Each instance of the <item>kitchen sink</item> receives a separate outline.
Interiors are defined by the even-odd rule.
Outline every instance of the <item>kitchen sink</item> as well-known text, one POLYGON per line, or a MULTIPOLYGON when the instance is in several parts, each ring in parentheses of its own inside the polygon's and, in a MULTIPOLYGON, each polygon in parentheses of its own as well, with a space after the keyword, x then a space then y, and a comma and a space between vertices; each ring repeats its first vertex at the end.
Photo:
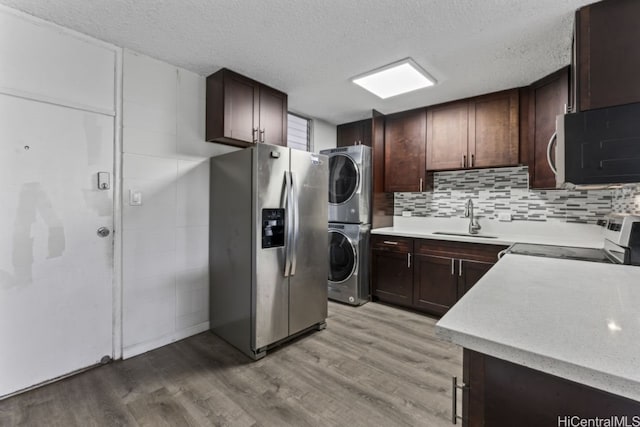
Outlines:
POLYGON ((443 235, 458 236, 471 237, 482 238, 486 238, 491 239, 496 238, 499 236, 495 236, 483 234, 473 234, 457 232, 436 231, 431 234, 438 235, 443 235))

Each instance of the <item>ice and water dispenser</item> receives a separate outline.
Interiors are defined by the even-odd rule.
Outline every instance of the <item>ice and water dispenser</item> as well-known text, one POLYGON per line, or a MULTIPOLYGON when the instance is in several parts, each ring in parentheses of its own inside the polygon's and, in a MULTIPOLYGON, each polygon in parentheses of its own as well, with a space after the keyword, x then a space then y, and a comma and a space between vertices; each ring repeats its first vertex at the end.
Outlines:
POLYGON ((283 247, 285 242, 285 209, 262 209, 262 248, 283 247))

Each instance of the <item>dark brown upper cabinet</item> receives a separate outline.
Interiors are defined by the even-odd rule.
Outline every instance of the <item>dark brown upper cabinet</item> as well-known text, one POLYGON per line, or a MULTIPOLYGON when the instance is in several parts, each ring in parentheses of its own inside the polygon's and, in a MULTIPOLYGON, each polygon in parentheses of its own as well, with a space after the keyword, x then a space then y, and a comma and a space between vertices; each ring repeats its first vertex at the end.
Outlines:
POLYGON ((468 167, 475 168, 513 166, 518 164, 519 158, 519 94, 517 89, 505 91, 491 94, 471 99, 469 103, 469 158, 468 167))
POLYGON ((427 149, 426 170, 447 170, 464 168, 467 159, 468 139, 468 111, 469 105, 467 101, 459 101, 427 108, 427 149))
POLYGON ((512 166, 519 163, 519 94, 517 89, 513 89, 427 108, 427 148, 426 169, 430 171, 475 168, 512 166))
POLYGON ((393 193, 386 193, 384 187, 384 156, 385 158, 384 142, 385 116, 376 110, 372 110, 372 164, 373 186, 371 205, 372 219, 371 217, 372 228, 388 227, 393 225, 394 207, 394 200, 393 193))
POLYGON ((364 145, 372 147, 372 119, 367 119, 354 122, 342 124, 337 126, 337 146, 342 147, 356 145, 364 145))
POLYGON ((206 113, 206 140, 210 142, 217 142, 240 147, 247 147, 257 143, 266 143, 276 145, 286 146, 287 140, 287 95, 281 92, 227 69, 222 69, 207 78, 206 113))
MULTIPOLYGON (((556 116, 564 113, 569 101, 569 68, 566 67, 532 84, 528 90, 527 109, 528 113, 526 134, 522 137, 528 141, 528 148, 527 163, 529 167, 529 182, 530 188, 541 189, 552 189, 556 186, 555 176, 549 165, 547 157, 547 151, 550 140, 556 129, 556 116)), ((551 150, 552 162, 556 151, 551 150)))
POLYGON ((288 110, 288 98, 286 94, 266 86, 262 85, 259 90, 259 142, 275 145, 287 146, 288 110))
POLYGON ((640 102, 640 85, 638 80, 640 75, 640 55, 637 50, 640 45, 640 27, 638 23, 640 15, 640 2, 636 0, 606 0, 583 7, 576 12, 574 47, 574 66, 576 70, 576 86, 573 91, 577 97, 577 105, 581 111, 640 102))
POLYGON ((385 157, 384 166, 384 188, 386 192, 412 192, 425 191, 426 187, 425 157, 426 153, 425 137, 426 129, 426 110, 422 108, 386 116, 384 146, 385 157))
POLYGON ((372 151, 373 193, 384 193, 384 138, 385 116, 376 110, 372 110, 372 133, 371 142, 372 151))

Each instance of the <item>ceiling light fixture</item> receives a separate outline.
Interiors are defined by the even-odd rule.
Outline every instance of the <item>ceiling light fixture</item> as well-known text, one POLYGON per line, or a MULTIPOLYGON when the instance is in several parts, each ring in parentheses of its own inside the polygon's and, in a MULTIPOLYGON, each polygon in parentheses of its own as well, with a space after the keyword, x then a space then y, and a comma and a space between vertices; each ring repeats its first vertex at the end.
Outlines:
POLYGON ((410 58, 404 59, 357 76, 352 79, 353 82, 381 98, 384 99, 416 90, 434 85, 436 83, 435 79, 431 76, 410 58))

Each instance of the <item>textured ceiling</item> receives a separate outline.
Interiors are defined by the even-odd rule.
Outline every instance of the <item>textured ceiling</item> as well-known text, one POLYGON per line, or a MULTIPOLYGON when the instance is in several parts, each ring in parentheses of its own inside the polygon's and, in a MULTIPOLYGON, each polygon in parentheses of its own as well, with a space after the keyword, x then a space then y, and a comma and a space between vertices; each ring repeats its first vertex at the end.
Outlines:
POLYGON ((0 0, 3 4, 109 42, 165 61, 206 76, 222 67, 227 67, 288 93, 290 110, 337 124, 368 117, 372 108, 389 113, 528 84, 569 63, 573 11, 592 0, 237 0, 0 0), (436 86, 382 101, 349 81, 350 77, 410 56, 439 81, 436 86))

